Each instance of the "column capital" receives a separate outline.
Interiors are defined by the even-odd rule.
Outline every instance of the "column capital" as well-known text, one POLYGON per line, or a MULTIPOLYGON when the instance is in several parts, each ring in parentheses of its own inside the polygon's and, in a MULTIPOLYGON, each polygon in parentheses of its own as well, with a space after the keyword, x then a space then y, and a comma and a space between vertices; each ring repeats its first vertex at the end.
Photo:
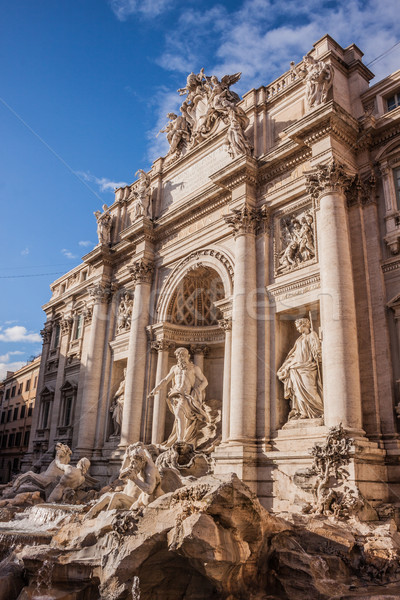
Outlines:
POLYGON ((190 352, 191 350, 192 354, 202 355, 202 356, 206 357, 209 352, 210 348, 206 345, 191 345, 190 348, 190 352))
POLYGON ((220 328, 224 330, 226 332, 231 330, 232 328, 232 319, 230 318, 224 318, 217 321, 220 328))
POLYGON ((45 344, 50 343, 53 326, 54 325, 50 322, 45 324, 44 328, 40 331, 40 335, 42 336, 43 344, 45 344))
POLYGON ((175 343, 174 342, 170 342, 162 339, 162 340, 151 341, 151 349, 157 352, 160 352, 167 351, 175 347, 175 343))
POLYGON ((92 306, 87 306, 82 313, 84 317, 84 325, 86 326, 90 324, 92 320, 93 313, 93 309, 92 306))
POLYGON ((154 269, 154 263, 141 259, 133 263, 134 264, 129 268, 131 275, 131 277, 135 284, 144 283, 151 283, 154 269))
POLYGON ((365 205, 376 203, 376 179, 374 173, 370 174, 369 178, 362 180, 357 174, 352 180, 345 190, 347 204, 348 208, 355 206, 367 206, 365 205))
POLYGON ((344 165, 333 159, 328 163, 318 165, 314 170, 306 173, 306 187, 307 191, 314 199, 318 200, 321 195, 328 193, 340 192, 344 193, 355 178, 347 172, 344 165))
POLYGON ((69 317, 62 318, 60 322, 61 331, 62 335, 69 334, 71 331, 73 323, 73 319, 70 315, 69 317))
POLYGON ((233 230, 235 236, 246 234, 254 234, 258 224, 262 219, 262 215, 261 211, 252 208, 245 204, 240 208, 232 209, 231 213, 223 216, 225 221, 233 230))
POLYGON ((90 297, 94 302, 96 304, 104 303, 108 302, 110 298, 111 292, 110 286, 106 285, 103 285, 100 283, 92 285, 88 289, 90 297))

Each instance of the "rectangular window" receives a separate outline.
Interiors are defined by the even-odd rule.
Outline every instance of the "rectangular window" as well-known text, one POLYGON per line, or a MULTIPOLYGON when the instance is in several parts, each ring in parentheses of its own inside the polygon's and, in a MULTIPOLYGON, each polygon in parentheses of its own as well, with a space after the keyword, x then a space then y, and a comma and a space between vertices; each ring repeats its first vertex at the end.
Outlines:
POLYGON ((74 339, 78 339, 81 337, 82 333, 83 319, 83 315, 81 314, 77 316, 75 324, 75 332, 74 339))
POLYGON ((2 442, 2 448, 6 448, 7 446, 7 439, 8 437, 6 433, 3 437, 2 442))
POLYGON ((6 398, 6 400, 10 398, 10 389, 9 387, 6 391, 5 400, 6 398))
POLYGON ((43 411, 43 423, 42 425, 43 429, 46 429, 48 425, 49 413, 50 408, 50 404, 51 403, 47 402, 44 404, 43 411))
POLYGON ((65 402, 64 421, 64 426, 68 426, 70 425, 72 409, 72 405, 73 397, 69 396, 65 398, 65 402))
POLYGON ((15 397, 16 393, 16 386, 13 386, 11 390, 11 397, 15 397))
POLYGON ((400 210, 400 167, 393 170, 394 179, 396 194, 396 201, 397 209, 400 210))
POLYGON ((56 348, 58 348, 60 339, 60 323, 57 323, 55 326, 53 336, 53 343, 52 347, 55 349, 56 348))
POLYGON ((20 418, 24 418, 25 417, 26 407, 27 406, 23 405, 21 407, 20 418))
POLYGON ((4 410, 1 415, 1 424, 4 424, 6 421, 6 414, 7 414, 4 410))
POLYGON ((19 470, 19 460, 18 458, 14 458, 13 461, 13 471, 16 472, 19 470))
POLYGON ((400 93, 397 93, 392 96, 388 98, 387 99, 387 107, 388 111, 389 111, 393 110, 399 106, 400 106, 400 93))
POLYGON ((33 404, 31 404, 33 403, 29 404, 28 411, 28 417, 31 417, 32 416, 33 408, 33 404))
POLYGON ((20 447, 21 445, 22 432, 17 432, 15 438, 15 445, 16 447, 20 447))
POLYGON ((23 391, 23 387, 22 382, 19 386, 18 393, 18 395, 21 395, 23 391))
POLYGON ((9 436, 8 443, 8 447, 13 447, 14 445, 15 438, 15 434, 13 433, 12 432, 9 436))
POLYGON ((30 430, 26 430, 24 434, 24 441, 23 445, 27 447, 29 444, 30 430))
POLYGON ((9 409, 7 412, 7 423, 11 421, 12 415, 12 409, 9 409))
POLYGON ((26 381, 25 387, 25 391, 29 391, 30 389, 30 383, 31 383, 30 379, 26 381))
POLYGON ((14 409, 13 416, 13 420, 17 420, 18 418, 19 407, 15 407, 14 409))
POLYGON ((36 389, 37 385, 37 383, 38 377, 36 376, 34 380, 34 384, 33 389, 36 389))

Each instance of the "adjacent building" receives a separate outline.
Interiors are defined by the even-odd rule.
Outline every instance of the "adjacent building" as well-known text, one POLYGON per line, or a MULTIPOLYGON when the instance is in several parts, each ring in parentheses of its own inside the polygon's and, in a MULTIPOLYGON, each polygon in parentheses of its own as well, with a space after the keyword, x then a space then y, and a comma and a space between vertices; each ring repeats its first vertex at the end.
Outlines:
POLYGON ((6 377, 1 384, 0 415, 0 483, 7 483, 13 475, 19 472, 24 455, 27 451, 31 432, 32 418, 36 397, 41 358, 39 355, 16 372, 8 372, 6 377))
POLYGON ((164 129, 171 149, 131 185, 116 190, 114 204, 96 212, 99 244, 83 258, 81 264, 51 284, 52 297, 44 307, 43 351, 27 466, 38 459, 50 462, 57 440, 71 445, 74 459, 87 455, 92 462, 91 473, 105 481, 117 473, 125 446, 138 440, 159 444, 168 438, 175 418, 167 406, 167 388, 149 397, 149 393, 175 363, 174 349, 185 346, 208 380, 205 403, 220 417, 213 456, 216 472, 235 471, 269 508, 292 508, 299 491, 295 474, 311 464, 310 448, 340 422, 354 441, 350 477, 371 502, 386 501, 400 492, 398 407, 400 396, 400 70, 371 87, 372 72, 362 63, 362 51, 354 44, 344 49, 327 35, 315 43, 308 55, 271 83, 250 90, 240 99, 230 88, 241 76, 237 74, 218 79, 203 72, 189 75, 182 93, 181 115, 170 113, 164 129))

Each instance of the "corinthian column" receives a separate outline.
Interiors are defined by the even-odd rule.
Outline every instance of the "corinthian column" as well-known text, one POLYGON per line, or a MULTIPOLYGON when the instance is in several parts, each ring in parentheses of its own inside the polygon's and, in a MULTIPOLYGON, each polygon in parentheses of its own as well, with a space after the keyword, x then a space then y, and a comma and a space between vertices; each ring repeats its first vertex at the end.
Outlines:
POLYGON ((342 423, 345 428, 361 431, 362 422, 359 363, 354 292, 349 232, 346 207, 345 190, 351 180, 342 166, 333 161, 326 165, 320 165, 315 172, 308 174, 308 190, 320 203, 317 219, 318 251, 320 266, 321 290, 321 319, 323 339, 323 383, 325 424, 330 427, 342 423))
POLYGON ((79 428, 76 451, 79 456, 92 452, 94 445, 97 416, 99 401, 99 396, 107 319, 108 302, 110 297, 110 288, 101 284, 95 284, 88 289, 91 298, 93 302, 92 312, 90 311, 85 315, 87 324, 91 320, 88 346, 86 364, 82 366, 85 370, 84 388, 80 415, 79 418, 79 428))
MULTIPOLYGON (((154 397, 152 428, 152 435, 151 442, 154 444, 159 444, 164 441, 164 437, 166 410, 166 386, 165 386, 157 392, 154 397)), ((168 374, 168 362, 169 350, 174 344, 171 343, 164 340, 159 340, 152 343, 152 349, 157 350, 157 365, 155 387, 168 374)))
POLYGON ((257 325, 256 316, 249 305, 256 288, 256 264, 255 231, 259 213, 245 205, 240 209, 235 209, 232 214, 225 216, 225 221, 233 228, 235 237, 235 265, 232 322, 231 387, 229 440, 243 444, 247 441, 254 441, 256 432, 256 398, 257 376, 257 325))
POLYGON ((152 263, 148 263, 141 259, 131 267, 131 275, 135 285, 131 327, 129 336, 128 355, 123 416, 122 421, 120 446, 124 447, 140 439, 144 390, 145 386, 145 372, 147 352, 147 342, 146 329, 149 319, 149 306, 152 275, 154 267, 152 263))

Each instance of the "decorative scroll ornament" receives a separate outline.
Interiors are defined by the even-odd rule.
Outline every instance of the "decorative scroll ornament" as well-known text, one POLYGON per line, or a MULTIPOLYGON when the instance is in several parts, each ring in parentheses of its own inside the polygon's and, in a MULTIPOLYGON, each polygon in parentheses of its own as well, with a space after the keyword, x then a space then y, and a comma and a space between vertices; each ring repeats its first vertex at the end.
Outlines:
POLYGON ((333 159, 333 160, 326 164, 321 164, 312 172, 306 173, 306 187, 307 191, 313 198, 318 199, 323 192, 328 192, 345 191, 351 183, 353 179, 346 171, 344 166, 333 159))
POLYGON ((130 268, 131 277, 135 284, 144 283, 151 283, 152 279, 152 275, 154 270, 154 264, 140 259, 133 264, 130 268))
POLYGON ((241 98, 229 88, 240 79, 241 73, 225 76, 220 80, 214 75, 210 77, 204 74, 204 68, 198 74, 190 73, 187 78, 186 86, 178 90, 179 95, 186 97, 180 108, 181 113, 178 117, 175 113, 168 113, 169 121, 159 133, 166 133, 170 148, 167 157, 178 158, 182 153, 204 141, 214 133, 221 122, 229 126, 225 139, 225 143, 227 150, 232 157, 251 153, 251 148, 249 142, 244 135, 244 131, 249 124, 249 120, 242 108, 238 106, 241 98))
POLYGON ((101 284, 94 284, 88 288, 88 290, 90 297, 94 302, 94 304, 105 303, 103 302, 108 302, 111 294, 111 290, 109 286, 104 286, 101 284))
POLYGON ((231 214, 225 215, 223 217, 226 223, 233 229, 235 236, 247 233, 255 233, 257 225, 261 217, 260 212, 245 205, 239 209, 233 209, 231 214))

